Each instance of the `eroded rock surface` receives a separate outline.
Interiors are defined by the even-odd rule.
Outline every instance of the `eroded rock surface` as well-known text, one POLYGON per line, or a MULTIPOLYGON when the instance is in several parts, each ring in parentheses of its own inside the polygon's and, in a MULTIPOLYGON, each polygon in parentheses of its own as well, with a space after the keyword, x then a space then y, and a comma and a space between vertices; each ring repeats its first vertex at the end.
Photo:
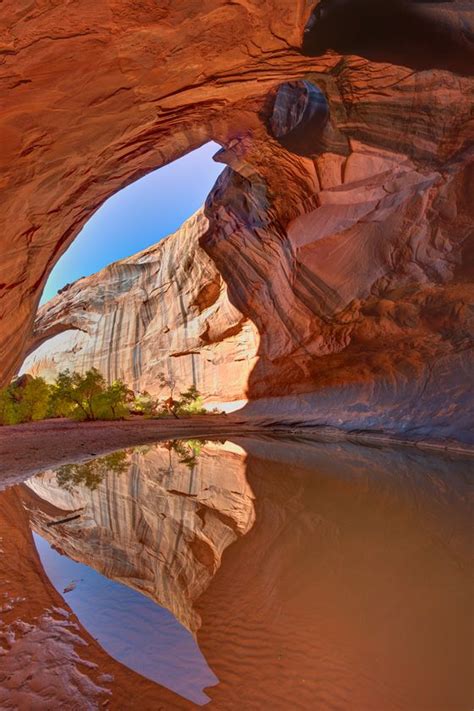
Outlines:
POLYGON ((22 370, 51 379, 65 368, 82 372, 93 366, 99 369, 110 382, 120 377, 136 391, 147 391, 154 394, 164 390, 160 383, 160 372, 176 383, 176 393, 194 384, 209 401, 238 400, 245 391, 249 375, 255 364, 258 341, 256 327, 231 304, 228 298, 226 285, 213 262, 199 245, 199 239, 206 230, 209 222, 199 211, 175 233, 162 242, 134 256, 115 263, 93 276, 81 279, 64 290, 40 309, 30 343, 32 350, 45 341, 25 362, 22 370))
POLYGON ((287 420, 339 425, 349 428, 378 428, 399 432, 473 440, 473 305, 472 260, 474 241, 472 121, 469 116, 473 82, 441 72, 412 72, 354 59, 342 65, 354 83, 335 81, 330 88, 327 77, 313 76, 313 80, 326 88, 331 107, 331 122, 316 135, 307 134, 305 159, 267 141, 239 142, 228 151, 231 168, 221 175, 205 206, 211 227, 201 241, 227 281, 231 301, 257 325, 260 336, 259 358, 248 382, 249 413, 278 414, 287 420), (354 92, 355 76, 364 77, 364 87, 354 92), (368 115, 373 120, 371 137, 363 124, 368 115), (331 151, 318 152, 326 140, 331 151), (242 178, 241 164, 252 178, 242 178))
MULTIPOLYGON (((373 13, 374 3, 356 0, 324 0, 315 7, 283 0, 238 3, 182 1, 168 5, 144 2, 132 5, 118 0, 106 3, 76 2, 65 19, 60 8, 30 11, 7 2, 5 52, 9 97, 4 114, 6 126, 4 258, 0 269, 2 333, 0 360, 5 378, 15 370, 28 346, 35 306, 49 271, 95 207, 130 180, 211 138, 223 145, 218 159, 228 165, 208 200, 205 211, 210 223, 200 242, 227 285, 230 303, 259 330, 260 346, 245 392, 253 412, 342 426, 472 440, 473 172, 472 69, 473 11, 470 3, 395 2, 393 11, 373 13), (309 81, 327 97, 328 116, 316 111, 294 89, 309 81), (351 29, 360 25, 368 36, 404 35, 404 42, 354 44, 351 29), (276 117, 273 110, 277 92, 281 98, 276 117), (292 92, 278 92, 281 85, 294 87, 292 92)), ((132 371, 137 367, 129 353, 125 359, 132 371)), ((138 331, 132 324, 129 351, 138 331)))

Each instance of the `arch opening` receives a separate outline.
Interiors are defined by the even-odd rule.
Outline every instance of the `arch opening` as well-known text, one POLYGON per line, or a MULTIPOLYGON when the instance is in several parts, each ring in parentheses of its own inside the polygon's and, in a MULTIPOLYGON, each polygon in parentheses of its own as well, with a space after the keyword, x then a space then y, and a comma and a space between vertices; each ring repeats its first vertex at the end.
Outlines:
POLYGON ((222 169, 212 158, 221 146, 211 141, 180 158, 145 175, 108 198, 86 223, 66 252, 61 257, 53 269, 45 286, 40 303, 44 304, 56 294, 65 291, 78 279, 93 274, 119 260, 130 256, 157 243, 162 239, 176 231, 184 222, 200 208, 222 169), (198 173, 200 180, 194 179, 198 173))
POLYGON ((217 268, 199 243, 209 224, 202 206, 223 166, 211 159, 220 146, 209 143, 179 160, 141 179, 113 196, 92 217, 53 271, 37 316, 20 373, 29 373, 52 381, 62 370, 84 372, 95 366, 110 383, 120 378, 136 392, 160 396, 164 393, 161 374, 174 383, 176 394, 194 385, 212 406, 234 409, 240 401, 257 348, 256 330, 229 301, 225 282, 217 268), (146 228, 143 235, 134 226, 135 219, 146 228), (56 295, 44 301, 59 284, 56 295), (159 188, 162 192, 155 201, 153 196, 159 188), (101 259, 106 265, 96 270, 101 259), (113 240, 118 231, 120 239, 113 240))

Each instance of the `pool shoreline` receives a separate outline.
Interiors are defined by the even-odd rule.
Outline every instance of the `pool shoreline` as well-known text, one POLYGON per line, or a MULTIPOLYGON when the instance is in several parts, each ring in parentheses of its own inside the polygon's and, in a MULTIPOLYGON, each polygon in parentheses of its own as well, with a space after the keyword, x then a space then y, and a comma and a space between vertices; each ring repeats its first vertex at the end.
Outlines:
POLYGON ((264 418, 244 418, 234 415, 212 415, 178 420, 172 419, 147 420, 135 418, 117 422, 87 422, 79 423, 64 419, 55 419, 13 426, 0 427, 0 489, 22 481, 34 474, 65 463, 80 462, 130 446, 174 439, 193 438, 216 439, 251 434, 309 437, 322 442, 348 442, 362 446, 389 447, 408 447, 446 454, 450 456, 474 457, 474 447, 460 442, 422 439, 409 439, 384 433, 357 430, 347 431, 332 427, 299 426, 264 418))

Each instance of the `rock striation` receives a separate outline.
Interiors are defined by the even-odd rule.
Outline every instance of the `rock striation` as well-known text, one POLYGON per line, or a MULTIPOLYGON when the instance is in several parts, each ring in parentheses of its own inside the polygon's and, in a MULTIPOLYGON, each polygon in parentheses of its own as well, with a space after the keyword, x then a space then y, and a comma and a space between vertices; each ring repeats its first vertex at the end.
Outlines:
POLYGON ((226 285, 212 261, 199 244, 199 239, 207 229, 209 223, 201 211, 185 223, 177 232, 155 246, 129 258, 116 262, 100 272, 70 285, 39 310, 30 342, 30 349, 34 351, 22 366, 24 371, 50 379, 66 368, 82 372, 93 366, 99 369, 110 382, 120 377, 136 391, 156 394, 164 389, 160 384, 160 372, 175 383, 177 393, 194 384, 207 400, 220 403, 242 398, 249 375, 255 364, 258 345, 258 334, 253 323, 244 317, 229 301, 226 285))
MULTIPOLYGON (((394 432, 474 440, 473 384, 473 255, 474 251, 473 164, 473 124, 470 113, 473 82, 441 72, 412 73, 381 64, 376 70, 363 60, 344 61, 344 71, 353 78, 345 85, 340 79, 329 89, 326 77, 312 76, 312 81, 326 88, 332 119, 317 134, 306 132, 306 154, 303 158, 304 116, 298 137, 298 156, 268 141, 241 141, 225 154, 231 167, 221 175, 205 206, 211 227, 201 240, 228 284, 231 301, 256 324, 260 336, 259 357, 248 383, 249 413, 349 428, 379 428, 394 432), (353 94, 357 74, 366 88, 353 94), (371 136, 363 124, 369 114, 373 122, 371 136), (243 179, 241 164, 252 177, 243 179)), ((294 117, 288 111, 288 138, 295 137, 294 117)), ((303 99, 307 101, 307 88, 302 86, 303 99)), ((278 120, 284 112, 278 104, 278 120)))
MULTIPOLYGON (((31 12, 7 1, 4 53, 10 94, 4 113, 7 136, 3 179, 7 228, 1 237, 5 256, 0 268, 2 335, 0 358, 5 379, 18 367, 31 342, 35 306, 49 271, 91 213, 109 195, 143 173, 173 159, 211 138, 223 146, 216 159, 228 165, 205 204, 209 224, 199 240, 227 287, 229 301, 251 332, 258 331, 257 357, 242 392, 242 379, 229 386, 230 398, 246 397, 250 414, 361 429, 381 429, 410 436, 449 437, 472 442, 473 304, 473 61, 474 15, 470 2, 395 2, 386 10, 368 0, 324 0, 313 4, 275 0, 268 3, 181 0, 172 4, 108 2, 90 5, 82 0, 71 8, 66 21, 57 7, 31 12)), ((143 367, 133 355, 139 329, 131 317, 128 345, 118 358, 138 380, 143 367)), ((187 352, 193 338, 173 343, 173 353, 187 352)), ((220 383, 205 392, 224 394, 220 383)))

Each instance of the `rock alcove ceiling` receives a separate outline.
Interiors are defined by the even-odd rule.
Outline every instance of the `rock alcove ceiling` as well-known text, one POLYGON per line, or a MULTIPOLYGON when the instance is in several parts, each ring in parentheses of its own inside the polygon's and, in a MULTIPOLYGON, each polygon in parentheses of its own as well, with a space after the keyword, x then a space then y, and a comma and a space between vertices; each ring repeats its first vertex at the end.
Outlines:
POLYGON ((4 226, 0 237, 0 366, 3 383, 17 371, 25 355, 46 339, 72 328, 104 349, 111 332, 94 330, 98 315, 122 314, 114 331, 114 358, 103 365, 139 385, 153 381, 153 354, 165 330, 183 380, 191 371, 200 388, 215 399, 249 399, 248 412, 281 419, 472 441, 473 149, 473 10, 471 2, 396 2, 379 7, 368 1, 322 0, 319 4, 284 0, 228 2, 213 0, 164 2, 112 0, 67 3, 20 3, 7 0, 2 7, 2 149, 0 160, 4 226), (154 277, 163 267, 161 250, 126 260, 70 287, 41 310, 34 325, 38 301, 49 272, 93 211, 122 186, 213 138, 223 147, 216 158, 227 166, 214 187, 201 214, 192 219, 165 249, 184 257, 168 301, 185 294, 186 312, 169 325, 158 319, 154 277), (228 372, 236 372, 228 393, 219 383, 228 372), (106 296, 97 304, 98 278, 106 296))

